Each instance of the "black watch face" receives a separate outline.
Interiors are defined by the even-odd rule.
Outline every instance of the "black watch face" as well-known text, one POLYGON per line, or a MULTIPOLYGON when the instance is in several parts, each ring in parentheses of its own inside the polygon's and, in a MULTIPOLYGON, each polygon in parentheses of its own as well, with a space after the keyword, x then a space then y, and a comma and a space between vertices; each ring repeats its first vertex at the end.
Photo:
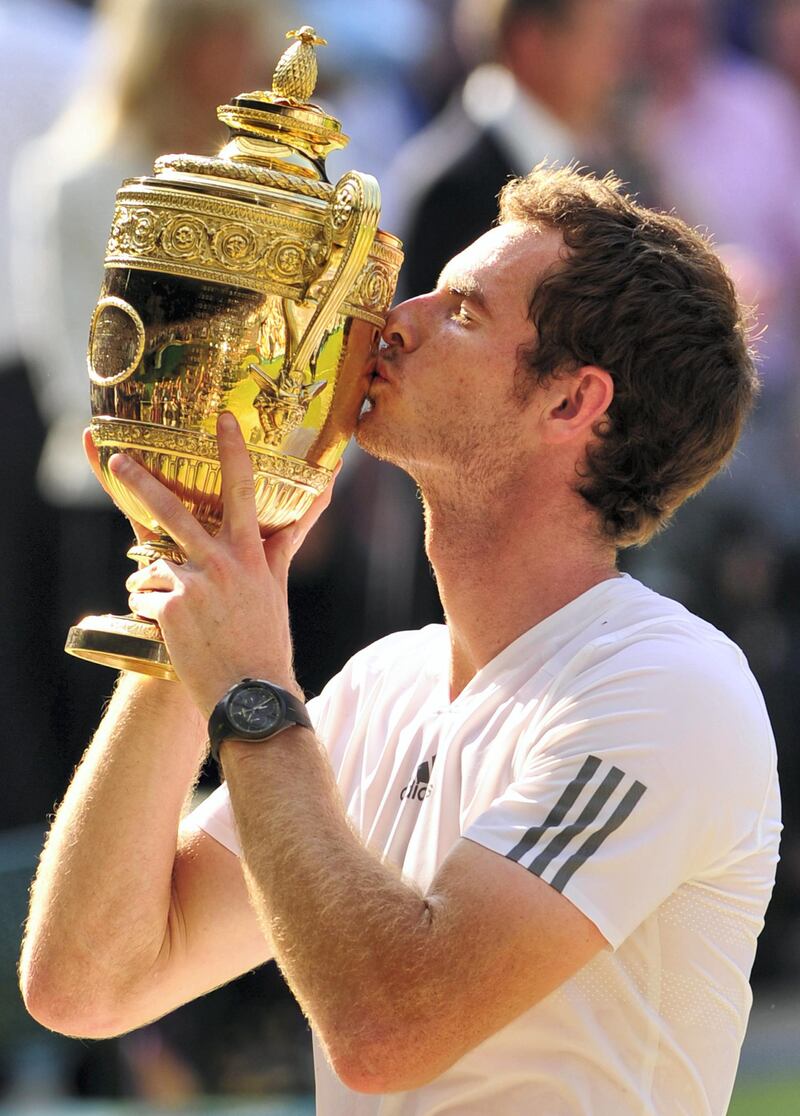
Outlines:
POLYGON ((266 736, 283 721, 283 712, 282 705, 276 694, 265 686, 255 685, 241 687, 229 700, 227 708, 228 719, 236 730, 249 737, 257 737, 266 736))

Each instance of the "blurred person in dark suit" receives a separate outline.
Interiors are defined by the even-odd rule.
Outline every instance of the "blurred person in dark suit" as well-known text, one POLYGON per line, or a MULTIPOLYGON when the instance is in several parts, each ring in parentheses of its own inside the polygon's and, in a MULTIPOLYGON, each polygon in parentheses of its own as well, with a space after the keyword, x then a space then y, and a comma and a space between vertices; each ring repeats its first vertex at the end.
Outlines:
MULTIPOLYGON (((620 78, 627 23, 627 2, 616 0, 459 0, 455 9, 456 35, 466 56, 495 60, 477 65, 438 118, 401 150, 390 171, 387 189, 396 202, 397 230, 403 238, 406 258, 400 281, 405 297, 432 290, 443 265, 495 221, 498 192, 511 176, 524 174, 544 158, 566 163, 574 159, 607 170, 613 163, 601 129, 620 78)), ((407 477, 360 453, 353 471, 366 510, 355 530, 367 539, 365 639, 399 627, 414 627, 440 618, 435 589, 422 548, 422 520, 415 486, 407 477)))
POLYGON ((565 163, 576 159, 597 169, 608 169, 610 156, 602 138, 602 124, 621 76, 628 7, 624 0, 492 0, 488 3, 465 0, 456 11, 465 38, 479 45, 495 61, 477 66, 469 75, 458 100, 399 156, 393 175, 405 193, 407 205, 403 234, 407 258, 402 278, 405 294, 413 296, 433 288, 444 263, 478 236, 495 219, 497 194, 509 177, 526 173, 544 159, 565 163))

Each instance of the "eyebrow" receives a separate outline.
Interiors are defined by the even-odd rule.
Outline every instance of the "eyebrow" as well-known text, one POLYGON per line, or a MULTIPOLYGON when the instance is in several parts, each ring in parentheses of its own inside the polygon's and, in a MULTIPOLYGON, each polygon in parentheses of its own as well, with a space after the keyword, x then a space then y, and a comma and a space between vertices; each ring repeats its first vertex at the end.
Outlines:
POLYGON ((449 277, 442 271, 437 284, 437 289, 445 288, 452 293, 460 296, 469 300, 479 307, 488 317, 492 316, 484 290, 472 276, 457 276, 449 277))

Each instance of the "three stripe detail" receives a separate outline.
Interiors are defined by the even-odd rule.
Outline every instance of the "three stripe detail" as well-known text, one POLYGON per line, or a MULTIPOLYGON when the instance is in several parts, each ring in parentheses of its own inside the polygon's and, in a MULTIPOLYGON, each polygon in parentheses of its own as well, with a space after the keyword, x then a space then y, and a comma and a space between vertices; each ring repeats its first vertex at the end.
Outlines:
POLYGON ((623 794, 610 814, 600 826, 593 825, 601 812, 625 778, 625 772, 614 766, 605 774, 576 818, 562 826, 584 788, 594 781, 602 762, 597 756, 589 755, 575 777, 567 786, 542 823, 529 829, 507 855, 509 859, 519 862, 523 856, 535 849, 552 828, 558 830, 527 866, 527 870, 540 877, 552 862, 571 845, 573 849, 549 881, 556 891, 561 892, 571 877, 601 846, 606 839, 625 822, 647 789, 643 783, 635 780, 623 794))

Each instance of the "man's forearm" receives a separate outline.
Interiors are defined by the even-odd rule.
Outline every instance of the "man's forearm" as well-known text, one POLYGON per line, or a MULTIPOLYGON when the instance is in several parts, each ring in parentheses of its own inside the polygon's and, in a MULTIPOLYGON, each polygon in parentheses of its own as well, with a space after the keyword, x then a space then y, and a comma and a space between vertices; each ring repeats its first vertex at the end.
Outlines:
POLYGON ((391 1035, 378 1033, 387 1025, 403 1031, 418 1007, 412 1000, 429 983, 425 975, 432 960, 431 911, 423 896, 368 850, 349 826, 328 762, 310 731, 292 727, 264 744, 225 743, 221 755, 243 849, 244 864, 252 899, 275 948, 275 955, 341 1077, 369 1084, 371 1048, 384 1049, 391 1035))
POLYGON ((30 1011, 44 1023, 58 1029, 75 1029, 70 1020, 91 1007, 99 1019, 157 959, 167 927, 178 827, 184 803, 197 775, 204 751, 204 725, 182 686, 153 679, 123 674, 105 716, 55 816, 36 876, 20 966, 21 986, 30 1011))

